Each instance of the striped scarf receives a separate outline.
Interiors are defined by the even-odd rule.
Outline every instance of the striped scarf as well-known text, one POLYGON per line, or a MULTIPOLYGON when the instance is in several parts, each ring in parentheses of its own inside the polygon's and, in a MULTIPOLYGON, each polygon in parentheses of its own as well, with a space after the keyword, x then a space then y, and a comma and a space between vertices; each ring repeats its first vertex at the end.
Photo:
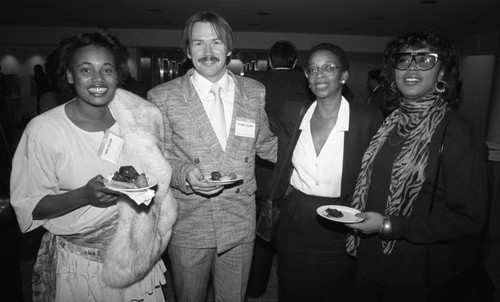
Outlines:
MULTIPOLYGON (((395 127, 398 135, 404 138, 402 150, 397 156, 393 165, 388 197, 384 215, 410 216, 415 201, 425 180, 424 172, 427 165, 429 150, 428 146, 437 127, 443 118, 447 107, 446 103, 439 94, 431 93, 416 101, 404 99, 400 102, 400 107, 387 117, 372 140, 363 157, 361 167, 352 201, 352 207, 364 211, 368 197, 368 190, 370 186, 372 169, 377 154, 395 127)), ((357 234, 348 235, 346 246, 347 252, 355 257, 360 238, 357 234)), ((386 241, 382 239, 382 246, 384 254, 390 254, 395 246, 395 240, 386 241)))

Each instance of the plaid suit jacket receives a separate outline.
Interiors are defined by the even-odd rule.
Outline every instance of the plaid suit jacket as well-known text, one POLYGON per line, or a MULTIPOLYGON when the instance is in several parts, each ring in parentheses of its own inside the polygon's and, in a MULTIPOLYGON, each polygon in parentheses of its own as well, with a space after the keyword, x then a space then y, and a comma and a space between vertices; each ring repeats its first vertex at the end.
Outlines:
POLYGON ((186 75, 158 86, 149 91, 148 98, 160 108, 164 118, 165 148, 165 156, 171 165, 173 171, 171 185, 179 205, 179 215, 173 231, 171 244, 185 247, 198 248, 216 247, 219 253, 223 252, 239 244, 251 242, 255 236, 255 193, 256 189, 255 172, 255 154, 275 163, 277 154, 277 139, 269 129, 268 119, 264 109, 265 103, 265 87, 253 79, 237 76, 228 71, 235 83, 234 108, 226 150, 222 150, 198 95, 190 79, 195 69, 191 69, 186 75), (232 186, 226 186, 220 194, 209 198, 194 193, 186 183, 186 172, 191 165, 197 165, 205 175, 215 171, 223 173, 235 173, 244 179, 232 186), (253 138, 234 135, 236 118, 244 118, 255 122, 255 134, 253 138))

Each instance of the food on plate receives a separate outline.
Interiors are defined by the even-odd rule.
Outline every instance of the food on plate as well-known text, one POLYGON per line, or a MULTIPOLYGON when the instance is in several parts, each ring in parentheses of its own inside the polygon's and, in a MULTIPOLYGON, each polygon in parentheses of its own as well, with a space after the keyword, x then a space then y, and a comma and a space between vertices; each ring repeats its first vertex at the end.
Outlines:
POLYGON ((215 171, 210 174, 210 180, 215 181, 225 181, 237 179, 237 175, 234 173, 227 174, 223 174, 218 171, 215 171))
POLYGON ((214 180, 220 180, 220 179, 222 176, 220 172, 219 171, 215 171, 210 174, 211 175, 211 179, 214 180))
POLYGON ((148 181, 145 173, 139 174, 133 166, 121 166, 118 171, 114 173, 111 180, 110 185, 117 187, 126 189, 143 188, 148 186, 148 181))
POLYGON ((332 208, 327 208, 325 211, 328 217, 330 217, 339 218, 344 216, 342 212, 336 209, 332 208))
POLYGON ((136 179, 134 183, 138 188, 147 187, 148 185, 148 181, 144 173, 142 174, 140 174, 136 179))

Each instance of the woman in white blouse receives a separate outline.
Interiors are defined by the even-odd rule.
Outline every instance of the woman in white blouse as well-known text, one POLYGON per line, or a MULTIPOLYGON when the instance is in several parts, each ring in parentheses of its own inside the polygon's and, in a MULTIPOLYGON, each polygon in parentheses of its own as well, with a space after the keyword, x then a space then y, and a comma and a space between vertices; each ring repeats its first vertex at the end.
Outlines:
MULTIPOLYGON (((316 97, 316 101, 309 108, 301 121, 296 119, 297 113, 289 110, 295 106, 284 106, 288 109, 281 114, 281 129, 279 139, 283 142, 296 143, 290 163, 279 162, 278 165, 290 165, 290 173, 286 173, 281 182, 287 182, 289 192, 281 203, 281 212, 277 236, 279 292, 280 301, 331 301, 349 297, 353 271, 353 261, 345 251, 345 241, 347 230, 342 224, 324 219, 315 212, 317 208, 324 205, 350 205, 352 195, 363 154, 382 121, 381 114, 365 105, 350 103, 342 96, 342 87, 349 78, 349 65, 344 51, 337 45, 322 43, 309 50, 308 63, 305 74, 309 82, 309 86, 316 97), (290 137, 287 126, 300 122, 300 130, 296 137, 290 137)), ((280 155, 285 151, 281 148, 280 155)))

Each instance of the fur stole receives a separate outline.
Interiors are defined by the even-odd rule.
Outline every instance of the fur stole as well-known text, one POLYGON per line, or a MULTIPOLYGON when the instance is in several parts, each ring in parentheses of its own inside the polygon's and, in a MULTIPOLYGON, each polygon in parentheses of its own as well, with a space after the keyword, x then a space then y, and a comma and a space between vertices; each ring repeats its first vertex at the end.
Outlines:
POLYGON ((140 205, 124 202, 118 202, 119 218, 116 232, 106 251, 102 273, 103 280, 109 286, 115 288, 122 288, 130 286, 145 277, 159 260, 167 245, 171 235, 173 225, 177 217, 177 204, 169 187, 172 173, 171 167, 163 155, 163 123, 161 113, 155 105, 125 90, 117 89, 114 99, 109 104, 110 109, 120 128, 120 134, 124 141, 124 145, 120 159, 121 165, 132 165, 140 171, 145 171, 156 176, 158 180, 157 190, 152 202, 149 206, 140 205))

